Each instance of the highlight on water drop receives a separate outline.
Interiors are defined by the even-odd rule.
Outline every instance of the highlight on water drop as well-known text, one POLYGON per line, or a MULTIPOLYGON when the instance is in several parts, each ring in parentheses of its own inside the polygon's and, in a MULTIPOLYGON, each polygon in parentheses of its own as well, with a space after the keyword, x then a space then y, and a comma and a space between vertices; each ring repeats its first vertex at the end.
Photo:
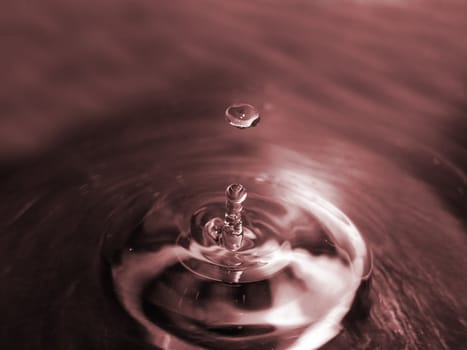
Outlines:
POLYGON ((259 113, 255 107, 249 104, 241 103, 236 103, 238 104, 233 104, 228 107, 225 112, 226 119, 230 125, 240 129, 244 129, 256 126, 260 122, 260 117, 259 113))

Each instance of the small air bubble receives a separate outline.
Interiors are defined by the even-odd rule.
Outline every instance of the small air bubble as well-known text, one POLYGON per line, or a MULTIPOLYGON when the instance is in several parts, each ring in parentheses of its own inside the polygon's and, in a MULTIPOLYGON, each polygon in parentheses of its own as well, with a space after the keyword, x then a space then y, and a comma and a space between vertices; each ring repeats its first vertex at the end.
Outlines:
POLYGON ((238 128, 243 129, 253 127, 257 125, 260 121, 260 117, 258 112, 256 108, 251 105, 247 104, 233 104, 228 107, 225 112, 226 119, 229 123, 231 125, 238 128))

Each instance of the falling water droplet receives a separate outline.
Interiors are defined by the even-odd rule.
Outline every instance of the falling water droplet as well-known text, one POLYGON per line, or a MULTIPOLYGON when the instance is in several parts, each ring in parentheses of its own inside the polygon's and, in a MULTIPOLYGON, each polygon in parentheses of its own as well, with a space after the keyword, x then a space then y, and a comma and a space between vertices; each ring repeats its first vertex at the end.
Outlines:
POLYGON ((258 112, 256 108, 251 105, 247 104, 240 103, 238 104, 233 104, 228 107, 225 112, 226 120, 233 126, 242 129, 253 127, 257 125, 260 121, 260 117, 258 112))

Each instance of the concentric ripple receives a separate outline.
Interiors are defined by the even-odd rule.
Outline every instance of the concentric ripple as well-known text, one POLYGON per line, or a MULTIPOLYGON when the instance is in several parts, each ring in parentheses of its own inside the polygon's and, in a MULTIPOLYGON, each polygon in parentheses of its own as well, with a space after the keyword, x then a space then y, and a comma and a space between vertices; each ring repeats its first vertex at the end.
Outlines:
MULTIPOLYGON (((297 182, 297 177, 276 175, 272 172, 268 178, 257 176, 252 158, 232 160, 244 163, 237 173, 225 175, 211 156, 210 161, 200 158, 204 166, 198 168, 184 163, 194 170, 169 183, 144 220, 145 230, 131 239, 131 246, 122 254, 120 263, 113 268, 114 283, 123 306, 147 331, 150 342, 165 349, 194 349, 226 347, 230 349, 257 349, 267 345, 276 349, 306 349, 315 348, 327 342, 339 332, 342 320, 351 308, 362 280, 368 279, 371 267, 370 255, 361 234, 346 215, 306 184, 297 182), (246 244, 238 251, 230 251, 216 244, 204 229, 209 220, 223 215, 224 205, 223 191, 225 178, 234 177, 248 188, 249 192, 243 215, 246 244)), ((274 152, 287 152, 278 148, 274 152)))

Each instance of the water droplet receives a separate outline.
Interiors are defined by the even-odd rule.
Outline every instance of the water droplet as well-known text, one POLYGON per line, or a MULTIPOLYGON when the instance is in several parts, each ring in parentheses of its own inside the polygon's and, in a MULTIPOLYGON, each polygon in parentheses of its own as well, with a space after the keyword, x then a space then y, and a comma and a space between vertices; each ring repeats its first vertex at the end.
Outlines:
POLYGON ((246 189, 243 185, 239 184, 232 184, 227 187, 226 192, 227 199, 228 199, 237 203, 240 203, 246 200, 247 194, 246 189))
POLYGON ((233 126, 241 129, 253 127, 257 125, 260 121, 260 117, 258 112, 256 108, 251 105, 241 103, 243 104, 235 104, 231 105, 226 109, 225 113, 226 119, 229 123, 229 124, 233 126))

